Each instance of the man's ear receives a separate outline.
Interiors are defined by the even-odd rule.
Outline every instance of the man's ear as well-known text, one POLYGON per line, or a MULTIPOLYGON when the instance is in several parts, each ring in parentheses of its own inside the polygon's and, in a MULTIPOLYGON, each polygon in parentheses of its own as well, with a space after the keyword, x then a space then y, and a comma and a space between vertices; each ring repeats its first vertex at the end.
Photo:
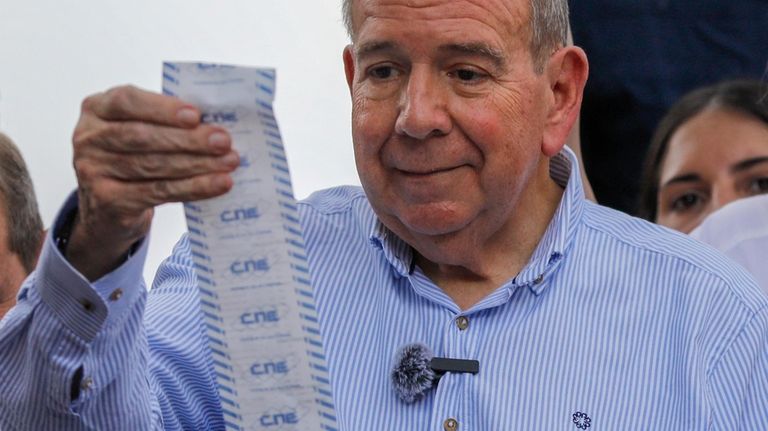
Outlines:
POLYGON ((579 113, 583 96, 584 88, 588 74, 588 63, 586 55, 582 49, 574 46, 568 46, 561 49, 551 56, 544 72, 548 77, 553 104, 549 110, 545 125, 542 146, 542 153, 549 157, 556 155, 563 147, 579 113))
POLYGON ((354 80, 355 70, 354 58, 353 53, 353 45, 350 44, 345 47, 343 54, 344 67, 345 71, 346 79, 350 92, 351 93, 354 80))

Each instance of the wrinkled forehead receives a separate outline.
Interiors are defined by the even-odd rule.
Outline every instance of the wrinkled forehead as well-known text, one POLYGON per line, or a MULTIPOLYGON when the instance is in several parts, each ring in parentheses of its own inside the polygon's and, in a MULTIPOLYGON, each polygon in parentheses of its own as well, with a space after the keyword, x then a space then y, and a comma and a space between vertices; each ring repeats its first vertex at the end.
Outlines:
POLYGON ((494 32, 511 42, 511 37, 526 43, 530 40, 530 19, 531 9, 529 0, 351 0, 351 5, 353 34, 358 35, 367 24, 381 20, 397 20, 403 32, 436 22, 453 22, 456 26, 475 27, 494 32))

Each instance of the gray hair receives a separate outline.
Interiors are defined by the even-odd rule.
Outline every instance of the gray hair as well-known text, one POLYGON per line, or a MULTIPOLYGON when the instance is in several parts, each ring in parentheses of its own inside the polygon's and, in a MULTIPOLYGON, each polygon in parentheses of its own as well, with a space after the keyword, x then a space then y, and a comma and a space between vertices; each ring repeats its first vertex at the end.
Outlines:
MULTIPOLYGON (((531 8, 531 34, 530 49, 536 72, 541 73, 547 60, 554 50, 567 44, 569 25, 569 10, 567 0, 530 0, 531 8)), ((343 0, 342 7, 343 21, 350 39, 354 40, 352 5, 354 0, 343 0)))
POLYGON ((8 246, 10 251, 18 255, 22 264, 28 273, 34 269, 37 259, 43 226, 31 178, 20 152, 14 143, 4 134, 0 133, 0 194, 5 205, 5 214, 7 222, 8 238, 8 246))

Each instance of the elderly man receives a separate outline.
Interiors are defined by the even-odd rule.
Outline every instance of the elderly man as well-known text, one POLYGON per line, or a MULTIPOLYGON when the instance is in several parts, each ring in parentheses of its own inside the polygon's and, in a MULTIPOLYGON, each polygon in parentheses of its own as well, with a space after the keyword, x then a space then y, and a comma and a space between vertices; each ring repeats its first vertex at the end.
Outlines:
POLYGON ((25 163, 18 149, 6 135, 0 133, 0 317, 1 319, 16 302, 16 295, 23 281, 35 267, 44 231, 31 179, 25 163))
MULTIPOLYGON (((714 429, 764 429, 768 421, 768 301, 746 274, 684 237, 584 201, 575 157, 562 146, 577 116, 587 72, 587 59, 580 48, 566 47, 567 3, 563 0, 351 0, 344 5, 352 42, 343 55, 353 106, 352 128, 356 160, 363 187, 322 190, 299 205, 340 427, 344 430, 714 429), (402 403, 387 378, 395 350, 416 340, 429 346, 440 356, 478 359, 482 365, 480 374, 446 374, 434 391, 415 404, 402 403)), ((1 331, 0 368, 6 387, 0 407, 2 429, 224 429, 224 421, 202 323, 188 243, 184 238, 162 268, 148 297, 140 285, 146 234, 155 204, 216 196, 230 189, 237 160, 225 131, 199 123, 199 111, 182 101, 121 87, 87 99, 74 137, 79 194, 64 205, 19 312, 1 331)))

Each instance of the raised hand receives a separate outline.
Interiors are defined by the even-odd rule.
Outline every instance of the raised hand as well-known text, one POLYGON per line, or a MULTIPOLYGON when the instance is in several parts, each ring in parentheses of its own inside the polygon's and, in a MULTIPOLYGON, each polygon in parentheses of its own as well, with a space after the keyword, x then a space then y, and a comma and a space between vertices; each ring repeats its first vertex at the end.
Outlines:
POLYGON ((147 92, 128 85, 87 97, 82 104, 81 115, 73 136, 74 162, 78 183, 79 209, 66 251, 68 261, 89 280, 96 280, 119 265, 132 245, 148 233, 155 205, 170 202, 190 201, 219 196, 233 187, 230 174, 239 164, 238 155, 233 151, 229 134, 222 128, 200 123, 200 112, 193 106, 175 98, 147 92))

